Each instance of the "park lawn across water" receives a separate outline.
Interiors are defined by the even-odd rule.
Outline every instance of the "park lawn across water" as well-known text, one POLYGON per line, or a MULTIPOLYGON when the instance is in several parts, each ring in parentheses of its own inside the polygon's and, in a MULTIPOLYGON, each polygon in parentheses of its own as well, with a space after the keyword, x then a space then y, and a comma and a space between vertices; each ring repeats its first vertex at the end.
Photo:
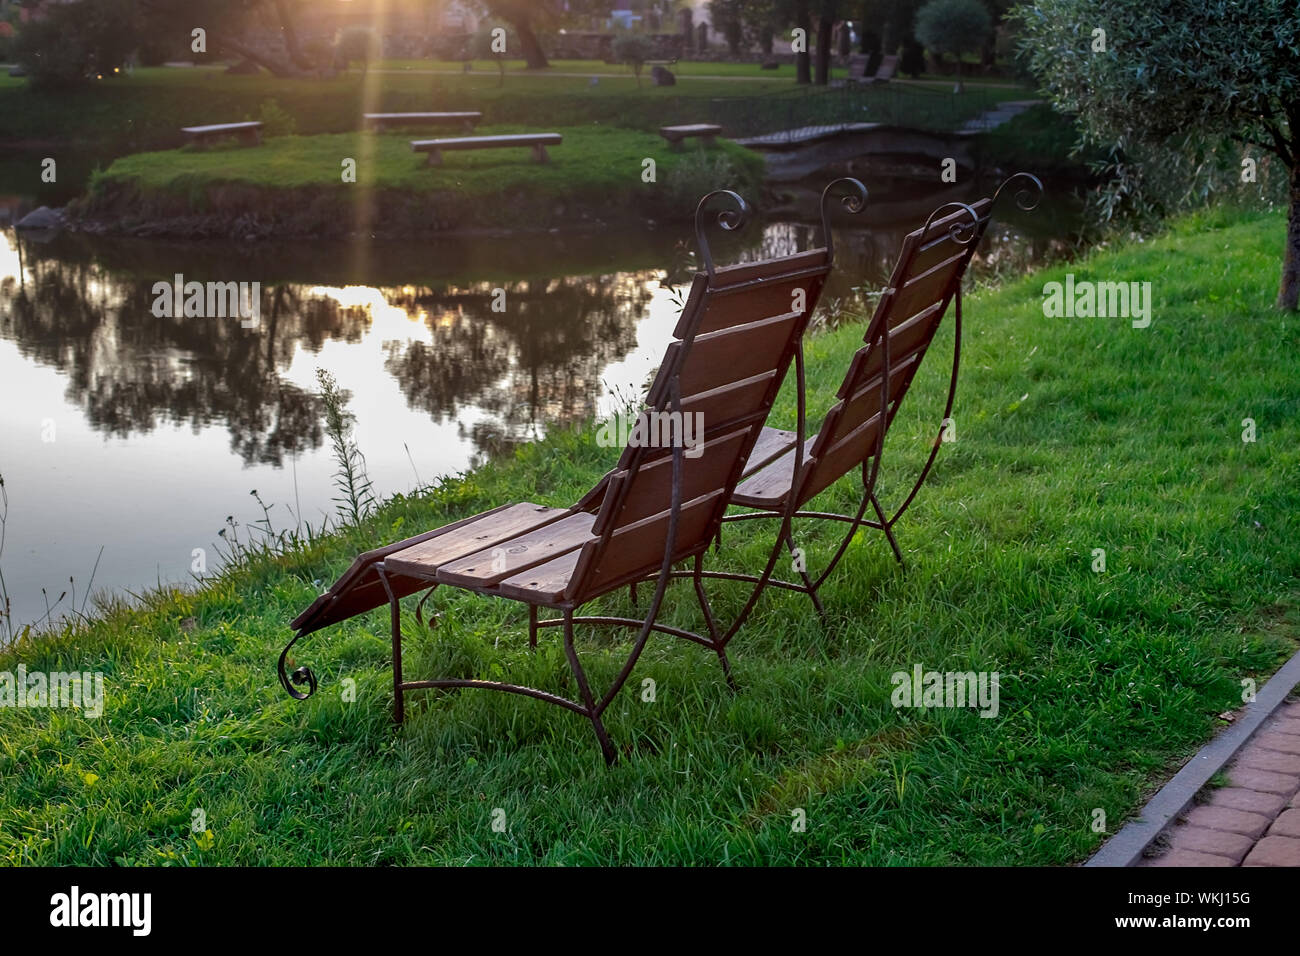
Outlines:
MULTIPOLYGON (((411 140, 461 137, 463 132, 429 128, 381 134, 351 133, 270 137, 258 148, 185 149, 135 154, 117 160, 96 180, 99 185, 128 181, 141 188, 189 192, 199 186, 235 183, 282 189, 326 186, 344 188, 355 185, 341 180, 342 159, 356 158, 356 185, 418 193, 446 191, 469 197, 498 195, 514 189, 527 189, 531 195, 556 196, 618 194, 645 190, 642 175, 644 158, 656 160, 656 176, 667 176, 679 163, 702 148, 699 140, 676 152, 657 134, 597 126, 563 128, 504 125, 479 127, 472 135, 485 136, 558 131, 565 139, 561 145, 547 147, 551 162, 535 163, 527 146, 444 153, 443 167, 427 167, 425 154, 412 151, 411 140)), ((762 175, 762 157, 724 140, 707 152, 734 165, 740 180, 756 186, 762 175)))
POLYGON ((707 148, 698 139, 677 152, 655 133, 610 127, 535 128, 507 125, 480 127, 478 136, 560 131, 564 143, 548 147, 549 163, 535 162, 529 146, 446 152, 442 167, 427 167, 425 154, 412 151, 411 139, 463 136, 460 132, 425 130, 382 134, 352 133, 270 137, 258 148, 185 149, 129 155, 92 178, 89 199, 79 207, 88 218, 111 221, 125 229, 137 222, 185 222, 188 216, 214 215, 233 222, 251 214, 271 221, 269 233, 322 235, 353 222, 373 192, 378 204, 367 221, 400 234, 425 234, 463 227, 551 227, 557 223, 644 217, 662 219, 666 210, 691 211, 700 194, 723 184, 752 194, 760 189, 764 164, 760 155, 725 140, 707 148), (344 181, 345 170, 355 171, 355 181, 344 181), (655 161, 649 182, 646 161, 655 161))
MULTIPOLYGON (((597 446, 595 427, 558 431, 427 496, 394 498, 360 528, 310 541, 280 557, 258 556, 191 593, 161 592, 58 636, 30 638, 0 658, 0 669, 103 671, 107 705, 97 721, 67 710, 0 710, 0 861, 29 864, 600 864, 1064 864, 1083 860, 1105 837, 1091 829, 1099 807, 1111 833, 1241 704, 1243 678, 1265 679, 1296 647, 1300 509, 1300 321, 1272 309, 1285 226, 1279 214, 1213 212, 1179 221, 1157 239, 1110 248, 968 297, 954 441, 943 448, 931 480, 897 529, 910 568, 900 572, 880 535, 866 531, 826 585, 827 627, 799 595, 770 591, 730 649, 740 693, 729 691, 710 652, 657 635, 606 718, 624 757, 607 771, 586 721, 540 702, 479 691, 412 693, 404 730, 392 729, 388 629, 383 609, 303 639, 294 654, 321 677, 320 691, 305 704, 286 698, 273 671, 290 620, 362 550, 513 500, 568 506, 600 476, 618 453, 597 446), (1079 280, 1151 281, 1155 309, 1148 329, 1121 318, 1045 319, 1042 284, 1070 272, 1079 280), (967 709, 895 709, 891 674, 923 670, 999 672, 1001 697, 995 718, 967 709), (1257 441, 1242 442, 1244 418, 1255 422, 1257 441), (1106 571, 1094 571, 1096 549, 1106 549, 1106 571), (191 830, 200 809, 209 835, 191 830)), ((508 678, 571 694, 555 629, 529 655, 523 606, 440 590, 430 602, 443 616, 432 633, 407 614, 406 675, 508 678)), ((898 503, 935 434, 953 329, 947 321, 885 446, 883 500, 898 503)), ((863 331, 859 321, 809 341, 811 408, 826 408, 863 331)), ((592 681, 603 687, 626 658, 626 634, 578 632, 592 681)), ((713 567, 758 566, 771 531, 752 523, 729 527, 713 567)), ((667 621, 702 628, 687 582, 669 590, 667 621)), ((832 540, 805 527, 797 533, 814 572, 832 540)), ((709 585, 723 620, 743 599, 737 586, 709 585)), ((852 477, 826 492, 824 505, 844 510, 853 504, 852 477)), ((773 423, 791 425, 794 407, 787 389, 773 423)), ((615 613, 633 613, 624 594, 597 602, 615 613)))
MULTIPOLYGON (((358 129, 362 112, 452 110, 481 110, 487 123, 545 123, 560 126, 600 124, 652 131, 665 124, 723 120, 741 110, 774 108, 758 98, 835 93, 825 87, 797 87, 792 72, 741 79, 685 76, 673 87, 654 87, 644 75, 640 88, 629 72, 600 76, 594 86, 587 75, 508 72, 502 84, 495 69, 455 75, 401 71, 349 72, 329 79, 231 75, 211 67, 138 69, 131 75, 97 81, 82 89, 63 92, 31 91, 25 81, 0 75, 0 143, 48 143, 56 129, 58 142, 112 153, 181 145, 181 127, 258 118, 269 100, 294 119, 299 134, 337 133, 358 129), (719 108, 710 102, 718 97, 735 103, 719 108)), ((937 128, 944 123, 962 124, 999 100, 1028 98, 1031 94, 1018 87, 970 85, 970 93, 952 99, 936 86, 929 97, 918 99, 917 83, 854 89, 854 96, 870 108, 856 119, 902 122, 937 128)))

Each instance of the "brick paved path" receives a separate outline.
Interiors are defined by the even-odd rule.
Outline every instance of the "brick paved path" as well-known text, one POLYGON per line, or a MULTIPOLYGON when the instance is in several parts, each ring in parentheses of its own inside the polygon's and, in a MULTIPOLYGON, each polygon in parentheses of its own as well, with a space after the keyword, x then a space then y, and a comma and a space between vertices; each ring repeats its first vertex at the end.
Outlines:
POLYGON ((1245 745, 1227 768, 1230 785, 1220 788, 1203 790, 1196 805, 1163 833, 1158 843, 1168 843, 1164 852, 1141 861, 1140 866, 1172 867, 1187 866, 1300 866, 1300 702, 1293 701, 1280 707, 1245 745))

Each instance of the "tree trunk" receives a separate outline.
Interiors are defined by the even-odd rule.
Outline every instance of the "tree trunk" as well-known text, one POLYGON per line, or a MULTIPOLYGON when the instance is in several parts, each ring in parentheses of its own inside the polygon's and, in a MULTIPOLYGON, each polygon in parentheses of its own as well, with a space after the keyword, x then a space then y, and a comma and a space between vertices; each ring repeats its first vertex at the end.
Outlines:
POLYGON ((301 71, 282 62, 274 59, 240 42, 218 35, 213 38, 215 50, 225 50, 265 68, 275 76, 281 78, 300 76, 301 71))
POLYGON ((823 15, 818 18, 818 25, 817 44, 814 81, 816 85, 829 85, 830 60, 832 52, 832 44, 833 20, 829 17, 823 15))
POLYGON ((299 46, 294 25, 285 0, 276 0, 276 8, 285 45, 290 58, 299 70, 305 71, 310 69, 311 65, 303 54, 299 46))
POLYGON ((535 34, 527 17, 519 17, 513 24, 520 39, 527 68, 532 70, 549 68, 549 62, 535 34))
POLYGON ((1276 305, 1280 309, 1296 312, 1300 293, 1300 162, 1291 168, 1290 189, 1290 199, 1285 249, 1279 291, 1276 305))
POLYGON ((809 84, 811 80, 810 58, 808 50, 808 44, 811 40, 812 26, 808 0, 799 0, 796 6, 795 27, 803 31, 805 45, 803 51, 796 54, 797 84, 809 84))

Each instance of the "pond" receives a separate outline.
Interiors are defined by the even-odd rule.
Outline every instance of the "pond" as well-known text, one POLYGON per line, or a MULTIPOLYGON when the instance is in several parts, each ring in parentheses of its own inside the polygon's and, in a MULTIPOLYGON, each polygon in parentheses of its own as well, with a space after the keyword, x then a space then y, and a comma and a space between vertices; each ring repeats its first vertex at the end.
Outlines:
MULTIPOLYGON (((326 367, 348 394, 356 438, 377 493, 409 492, 561 425, 609 413, 640 393, 664 352, 693 267, 691 227, 686 223, 612 232, 380 243, 156 241, 65 234, 44 242, 0 230, 0 470, 8 500, 0 565, 12 622, 19 625, 82 608, 89 584, 126 596, 158 584, 191 580, 200 549, 210 574, 218 567, 228 515, 243 541, 267 508, 274 528, 317 526, 335 510, 334 469, 314 370, 326 367), (259 282, 261 319, 250 329, 238 319, 155 316, 153 285, 179 274, 187 280, 259 282)), ((836 227, 836 269, 821 302, 824 317, 868 309, 892 266, 901 237, 941 201, 987 193, 987 186, 944 193, 873 184, 872 207, 862 222, 836 227)), ((1010 215, 991 228, 975 268, 999 269, 1067 252, 1079 219, 1072 202, 1050 196, 1033 215, 1010 215)), ((717 262, 796 252, 820 242, 815 193, 793 195, 765 220, 713 244, 717 262)))

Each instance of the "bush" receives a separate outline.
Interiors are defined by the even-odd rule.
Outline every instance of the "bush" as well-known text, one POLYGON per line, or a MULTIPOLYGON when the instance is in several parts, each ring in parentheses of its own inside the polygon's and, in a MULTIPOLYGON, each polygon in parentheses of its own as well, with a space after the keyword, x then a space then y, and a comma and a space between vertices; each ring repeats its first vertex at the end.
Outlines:
POLYGON ((48 7, 45 16, 26 24, 17 33, 14 53, 19 64, 27 71, 32 87, 58 89, 78 86, 97 76, 112 77, 115 69, 123 67, 139 41, 134 0, 79 0, 73 3, 48 7))
POLYGON ((671 217, 684 218, 691 213, 702 196, 716 189, 729 188, 746 195, 749 183, 738 181, 737 171, 727 156, 714 151, 701 149, 691 151, 677 164, 669 170, 665 178, 662 207, 671 217))
POLYGON ((261 103, 258 118, 263 124, 262 133, 266 136, 283 136, 294 135, 297 130, 296 120, 293 115, 283 110, 275 99, 267 99, 261 103))
POLYGON ((617 36, 613 41, 611 49, 614 59, 631 67, 640 87, 641 75, 644 64, 652 55, 653 49, 652 45, 648 38, 638 34, 627 33, 617 36))
POLYGON ((381 54, 381 43, 376 33, 371 28, 360 26, 351 26, 340 31, 335 47, 336 62, 343 68, 348 68, 354 61, 360 61, 364 71, 372 60, 378 59, 381 54))

